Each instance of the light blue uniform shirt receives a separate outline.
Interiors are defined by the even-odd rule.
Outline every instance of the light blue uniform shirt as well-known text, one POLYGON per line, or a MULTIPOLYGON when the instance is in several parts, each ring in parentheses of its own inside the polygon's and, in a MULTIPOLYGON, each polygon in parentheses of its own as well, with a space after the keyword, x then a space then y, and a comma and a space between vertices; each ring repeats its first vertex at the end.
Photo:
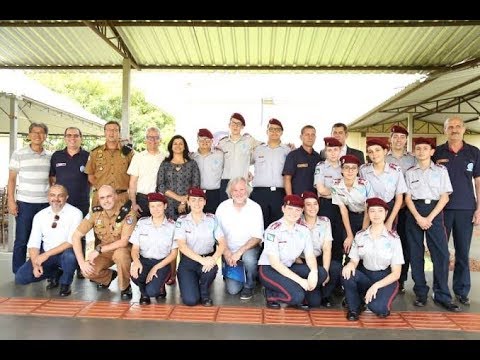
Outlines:
POLYGON ((197 224, 194 222, 191 214, 183 215, 178 218, 175 225, 175 232, 174 237, 176 240, 185 239, 188 247, 198 255, 204 255, 212 253, 217 239, 224 237, 223 231, 219 225, 215 215, 208 213, 203 215, 202 220, 197 224))
POLYGON ((375 197, 375 193, 369 181, 361 178, 356 178, 349 192, 346 186, 343 178, 335 181, 332 188, 332 203, 336 205, 343 204, 351 211, 356 213, 360 213, 365 211, 365 204, 367 199, 370 198, 375 197))
POLYGON ((254 149, 251 162, 254 166, 254 177, 252 183, 253 187, 273 187, 282 188, 284 187, 282 174, 285 161, 290 149, 287 145, 281 144, 274 148, 270 147, 267 143, 262 143, 254 149))
MULTIPOLYGON (((314 179, 314 184, 315 188, 318 183, 322 183, 325 187, 331 189, 335 180, 343 178, 342 177, 340 162, 339 161, 337 167, 332 166, 331 164, 326 161, 322 161, 317 164, 315 168, 314 179)), ((331 194, 330 196, 325 196, 325 198, 331 198, 331 194)))
POLYGON ((196 161, 199 167, 201 184, 201 188, 205 190, 212 190, 219 189, 221 181, 223 169, 224 160, 224 156, 222 151, 214 149, 205 155, 201 155, 200 153, 196 152, 191 155, 192 159, 196 161))
POLYGON ((134 245, 138 245, 140 250, 140 255, 145 258, 161 260, 168 256, 171 252, 172 249, 178 248, 177 242, 173 237, 175 226, 175 222, 166 218, 164 220, 160 226, 156 227, 153 223, 151 217, 144 217, 138 221, 129 241, 134 245))
POLYGON ((361 165, 359 172, 360 177, 369 181, 376 195, 387 203, 391 201, 396 195, 405 193, 407 190, 404 177, 400 167, 396 165, 385 162, 384 171, 379 175, 375 175, 373 164, 369 163, 361 165))
POLYGON ((410 194, 413 200, 423 199, 436 200, 440 199, 441 194, 448 193, 449 195, 453 191, 447 168, 445 166, 436 164, 431 161, 430 165, 427 169, 423 170, 417 165, 409 169, 405 175, 406 184, 408 189, 406 193, 410 194))

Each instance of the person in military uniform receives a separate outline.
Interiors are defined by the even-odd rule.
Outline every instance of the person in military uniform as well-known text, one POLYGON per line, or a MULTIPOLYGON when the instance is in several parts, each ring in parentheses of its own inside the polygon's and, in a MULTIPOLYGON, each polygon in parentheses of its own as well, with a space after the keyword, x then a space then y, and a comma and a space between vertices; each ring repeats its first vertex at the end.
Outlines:
POLYGON ((248 179, 250 178, 249 170, 250 164, 250 159, 253 149, 260 144, 260 142, 247 133, 241 134, 241 132, 246 125, 244 117, 238 113, 233 113, 230 118, 229 126, 230 134, 220 139, 217 148, 224 152, 224 163, 220 191, 220 203, 228 199, 228 195, 226 192, 227 185, 230 179, 241 177, 248 179))
POLYGON ((114 188, 109 185, 103 185, 98 190, 98 198, 101 206, 94 206, 92 210, 77 228, 72 237, 74 252, 81 270, 85 277, 97 283, 97 289, 108 288, 113 280, 117 277, 117 271, 119 278, 118 285, 121 292, 121 298, 125 300, 131 299, 132 295, 130 283, 130 266, 132 261, 130 252, 129 239, 134 229, 136 222, 136 214, 130 207, 120 203, 114 188), (82 251, 81 240, 92 227, 99 242, 93 251, 89 252, 85 258, 82 251), (118 270, 109 269, 115 263, 118 270))
POLYGON ((278 120, 273 118, 268 121, 267 129, 268 141, 259 145, 253 150, 251 162, 254 166, 254 177, 252 182, 253 190, 250 198, 261 206, 262 210, 265 228, 273 222, 281 218, 283 214, 281 210, 285 193, 282 173, 286 157, 291 150, 289 146, 281 143, 281 136, 283 132, 283 124, 278 120))
POLYGON ((151 303, 150 298, 154 297, 158 300, 166 297, 165 284, 171 273, 170 263, 176 259, 178 254, 177 243, 173 237, 175 226, 175 221, 165 218, 165 209, 167 206, 167 199, 164 194, 158 193, 149 193, 147 196, 150 216, 141 218, 138 222, 130 238, 130 242, 132 245, 131 253, 133 261, 130 270, 131 280, 139 287, 140 293, 139 305, 151 303))
POLYGON ((346 318, 350 321, 357 321, 361 310, 366 306, 371 311, 381 317, 389 317, 391 304, 398 290, 398 281, 401 271, 401 266, 404 262, 401 244, 398 234, 385 226, 389 205, 380 198, 375 197, 367 199, 367 209, 371 224, 366 230, 360 231, 356 234, 352 247, 348 255, 350 259, 349 263, 342 268, 342 283, 345 290, 346 301, 348 305, 348 310, 346 318))
POLYGON ((129 181, 130 177, 127 172, 134 153, 129 145, 122 146, 120 140, 120 124, 115 121, 108 121, 104 127, 104 131, 106 140, 105 144, 95 148, 91 151, 86 165, 85 172, 88 176, 88 180, 94 188, 94 195, 92 201, 92 206, 98 205, 98 189, 104 185, 110 185, 118 195, 118 201, 122 204, 128 200, 128 195, 129 181))
POLYGON ((424 138, 417 138, 415 148, 415 156, 418 163, 405 172, 407 188, 408 188, 405 200, 409 210, 406 220, 406 231, 411 251, 411 259, 412 277, 415 283, 414 290, 416 297, 414 305, 422 307, 426 305, 429 288, 426 282, 424 268, 424 236, 428 247, 433 264, 433 298, 435 303, 449 311, 457 312, 461 310, 456 304, 452 303, 452 297, 448 286, 449 264, 449 256, 448 241, 443 220, 444 216, 443 210, 449 199, 449 195, 452 191, 452 187, 446 166, 435 164, 431 160, 434 150, 429 140, 424 138))
MULTIPOLYGON (((390 145, 390 149, 386 157, 386 161, 400 166, 404 176, 407 170, 416 164, 416 160, 414 156, 406 151, 406 147, 407 139, 409 134, 407 130, 401 126, 397 125, 391 126, 390 145)), ((405 203, 400 209, 397 218, 397 225, 396 230, 401 239, 405 262, 403 266, 400 281, 400 286, 399 293, 405 293, 404 282, 407 280, 410 261, 410 253, 407 239, 406 238, 406 215, 407 209, 405 203)))
POLYGON ((209 213, 205 214, 203 211, 206 201, 205 194, 203 190, 197 187, 193 187, 188 190, 188 203, 191 209, 189 214, 181 216, 177 219, 174 238, 181 253, 181 259, 178 268, 178 279, 181 297, 184 304, 189 306, 193 306, 199 303, 207 307, 214 305, 209 293, 209 289, 217 274, 218 268, 217 262, 220 259, 225 248, 225 241, 223 232, 216 219, 215 215, 209 213))
MULTIPOLYGON (((327 279, 322 284, 321 292, 322 296, 321 305, 328 308, 333 307, 333 302, 331 296, 334 289, 339 286, 341 270, 342 266, 340 262, 332 259, 332 242, 333 240, 330 220, 324 216, 318 216, 319 204, 317 195, 312 192, 302 192, 301 197, 304 201, 304 207, 301 219, 309 229, 311 234, 314 254, 316 257, 318 266, 324 268, 328 275, 327 279)), ((303 263, 304 256, 302 256, 297 263, 303 263)))
POLYGON ((326 270, 317 264, 310 232, 303 222, 299 222, 304 204, 303 199, 298 195, 287 195, 284 199, 284 204, 282 208, 284 215, 281 219, 269 225, 265 231, 263 239, 264 249, 258 261, 260 281, 265 288, 265 295, 267 303, 267 307, 277 309, 281 307, 282 303, 307 310, 311 307, 319 307, 321 302, 321 288, 328 276, 326 270), (295 261, 303 253, 305 257, 305 263, 300 264, 295 261))

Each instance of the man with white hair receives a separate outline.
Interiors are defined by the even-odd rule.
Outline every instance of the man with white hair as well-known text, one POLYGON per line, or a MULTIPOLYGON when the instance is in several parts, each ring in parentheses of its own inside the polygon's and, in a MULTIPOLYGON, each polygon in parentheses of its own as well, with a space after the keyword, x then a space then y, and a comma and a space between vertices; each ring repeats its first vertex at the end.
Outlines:
POLYGON ((243 263, 245 271, 245 282, 226 277, 226 289, 229 294, 234 295, 240 292, 240 300, 250 300, 253 296, 258 271, 257 267, 260 250, 259 245, 263 236, 264 227, 263 222, 263 215, 260 205, 249 198, 251 190, 244 177, 237 177, 230 180, 226 189, 229 199, 224 201, 219 205, 215 214, 218 220, 226 239, 226 247, 224 252, 222 261, 228 266, 235 267, 243 263))

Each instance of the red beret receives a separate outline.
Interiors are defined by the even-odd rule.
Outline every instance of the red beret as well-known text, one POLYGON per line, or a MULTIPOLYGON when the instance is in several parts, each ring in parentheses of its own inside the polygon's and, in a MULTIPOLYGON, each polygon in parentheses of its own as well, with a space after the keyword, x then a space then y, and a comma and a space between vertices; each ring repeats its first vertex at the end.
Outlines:
POLYGON ((408 131, 404 128, 403 127, 398 125, 395 125, 391 127, 391 133, 398 133, 405 134, 407 136, 409 135, 408 131))
POLYGON ((197 135, 199 137, 206 137, 210 139, 213 139, 213 135, 209 130, 205 128, 200 128, 197 135))
POLYGON ((201 188, 195 187, 190 187, 188 191, 188 196, 193 197, 201 197, 205 199, 206 197, 204 192, 201 188))
POLYGON ((373 206, 379 206, 384 208, 384 209, 388 211, 389 209, 389 207, 387 203, 381 199, 376 197, 372 198, 370 198, 366 200, 367 206, 369 208, 373 206))
POLYGON ((233 113, 231 116, 231 118, 234 118, 242 122, 243 126, 245 126, 246 125, 244 117, 241 114, 237 113, 233 113))
POLYGON ((150 193, 147 195, 148 201, 149 202, 162 202, 165 204, 167 204, 167 199, 165 195, 161 193, 150 193))
POLYGON ((309 199, 307 198, 311 198, 317 200, 318 203, 318 198, 316 194, 312 192, 306 191, 305 191, 301 194, 301 198, 304 200, 309 199))
POLYGON ((366 142, 367 148, 370 146, 376 145, 380 146, 384 149, 388 149, 388 146, 386 142, 380 139, 371 139, 366 142))
POLYGON ((277 125, 278 126, 283 130, 283 126, 281 122, 278 120, 274 118, 273 118, 271 119, 270 119, 268 123, 273 125, 277 125))
POLYGON ((335 146, 341 147, 343 146, 341 142, 335 138, 333 137, 326 137, 324 138, 325 146, 328 147, 337 147, 335 146))
POLYGON ((302 208, 304 207, 304 200, 298 195, 293 194, 291 195, 286 195, 284 198, 284 205, 287 205, 302 208))
POLYGON ((360 166, 360 161, 356 156, 352 155, 345 155, 340 158, 340 162, 342 166, 347 163, 348 164, 355 164, 358 166, 360 166))
POLYGON ((425 144, 430 145, 433 149, 433 145, 432 143, 429 139, 421 137, 414 139, 415 146, 416 145, 421 144, 425 144))

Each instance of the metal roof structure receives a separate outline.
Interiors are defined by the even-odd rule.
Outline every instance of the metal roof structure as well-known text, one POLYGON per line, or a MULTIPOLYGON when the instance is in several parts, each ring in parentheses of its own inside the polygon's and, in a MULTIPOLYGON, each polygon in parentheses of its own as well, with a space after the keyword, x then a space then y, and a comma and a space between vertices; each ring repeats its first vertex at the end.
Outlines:
POLYGON ((108 21, 92 20, 5 20, 0 22, 0 68, 39 69, 120 69, 124 58, 130 59, 133 67, 139 69, 181 69, 230 70, 351 71, 416 72, 427 72, 448 68, 457 63, 480 58, 480 21, 466 20, 367 20, 277 20, 152 20, 130 21, 112 20, 108 21))

